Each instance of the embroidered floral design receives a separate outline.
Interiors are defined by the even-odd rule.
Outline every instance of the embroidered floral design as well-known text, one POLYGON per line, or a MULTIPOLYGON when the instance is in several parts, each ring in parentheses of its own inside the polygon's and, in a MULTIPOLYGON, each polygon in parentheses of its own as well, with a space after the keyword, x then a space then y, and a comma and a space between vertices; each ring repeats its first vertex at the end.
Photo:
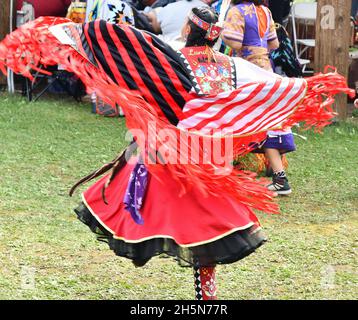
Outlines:
POLYGON ((202 89, 204 93, 211 93, 209 92, 213 89, 212 88, 209 82, 203 82, 202 85, 202 89))
POLYGON ((215 275, 213 276, 209 274, 207 272, 203 274, 207 277, 205 284, 202 285, 202 289, 207 297, 215 297, 217 294, 217 290, 215 282, 215 275))
POLYGON ((244 13, 245 16, 249 15, 251 19, 255 13, 256 15, 254 8, 254 6, 252 5, 246 5, 243 7, 244 13))
POLYGON ((195 71, 195 75, 200 78, 206 77, 205 76, 205 75, 207 72, 207 68, 204 66, 199 66, 199 68, 195 71))
POLYGON ((185 59, 185 64, 189 70, 193 77, 193 81, 195 84, 194 89, 200 94, 217 94, 226 91, 232 90, 234 81, 232 71, 232 67, 229 58, 226 56, 219 55, 215 57, 217 63, 208 63, 207 53, 201 48, 195 49, 191 48, 189 50, 184 48, 181 52, 185 59))
POLYGON ((225 82, 223 82, 222 85, 222 91, 225 91, 223 92, 228 91, 231 89, 229 85, 225 82))

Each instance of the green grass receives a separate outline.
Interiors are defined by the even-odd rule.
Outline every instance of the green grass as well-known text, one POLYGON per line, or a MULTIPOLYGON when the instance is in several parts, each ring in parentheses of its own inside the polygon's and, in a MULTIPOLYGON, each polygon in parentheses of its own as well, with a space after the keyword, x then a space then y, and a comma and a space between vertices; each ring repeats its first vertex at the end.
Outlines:
MULTIPOLYGON (((98 242, 88 228, 77 220, 72 210, 79 201, 79 192, 71 199, 67 194, 73 182, 112 158, 126 145, 124 121, 90 114, 89 105, 76 103, 68 99, 46 99, 30 104, 20 97, 11 97, 1 94, 0 102, 0 299, 192 299, 194 295, 192 271, 188 268, 180 268, 173 260, 161 257, 153 258, 144 268, 135 268, 129 260, 117 257, 102 243, 98 242), (21 285, 27 268, 34 268, 35 287, 30 289, 21 285)), ((358 299, 357 265, 358 205, 358 122, 352 120, 348 123, 328 127, 323 135, 315 135, 311 132, 300 133, 307 136, 307 142, 297 138, 298 151, 289 155, 289 177, 295 192, 289 197, 279 199, 282 208, 280 216, 258 213, 270 241, 247 259, 231 265, 219 266, 217 278, 220 298, 227 299, 358 299), (334 270, 333 287, 324 287, 326 268, 334 270)))

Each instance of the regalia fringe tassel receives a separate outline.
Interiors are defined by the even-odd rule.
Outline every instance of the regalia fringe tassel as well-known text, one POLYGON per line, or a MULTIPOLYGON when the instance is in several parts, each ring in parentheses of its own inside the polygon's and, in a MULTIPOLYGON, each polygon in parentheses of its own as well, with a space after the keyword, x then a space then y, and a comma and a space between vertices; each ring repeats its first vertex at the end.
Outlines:
MULTIPOLYGON (((62 44, 49 31, 50 26, 70 22, 66 19, 53 17, 42 17, 24 25, 6 37, 0 44, 0 69, 6 74, 6 67, 33 80, 31 71, 35 71, 49 74, 42 66, 61 65, 68 71, 72 72, 78 76, 86 86, 88 93, 96 92, 106 103, 113 106, 117 104, 123 108, 127 127, 132 132, 149 172, 154 175, 160 170, 165 170, 173 179, 177 179, 181 186, 181 195, 193 188, 200 189, 205 196, 215 195, 218 190, 224 190, 236 200, 252 208, 271 213, 278 213, 278 206, 273 200, 273 193, 268 191, 266 187, 266 180, 256 178, 256 174, 252 172, 233 169, 232 164, 225 161, 220 166, 209 161, 197 163, 187 163, 188 153, 199 155, 199 159, 207 159, 207 150, 204 146, 204 141, 208 139, 212 143, 218 142, 223 145, 229 140, 233 141, 233 151, 229 158, 231 162, 236 156, 242 156, 248 153, 260 142, 265 139, 267 133, 263 132, 245 136, 225 137, 206 136, 181 130, 158 116, 156 110, 148 104, 137 91, 127 90, 119 86, 100 68, 91 63, 88 58, 71 46, 62 44), (174 155, 177 162, 171 163, 162 158, 167 153, 174 155), (150 136, 156 137, 155 144, 148 142, 150 136), (164 130, 171 133, 165 136, 158 134, 164 130), (197 139, 201 140, 199 144, 190 142, 197 139), (146 134, 142 136, 137 134, 138 130, 146 134)), ((315 126, 320 128, 328 124, 334 115, 331 107, 334 95, 341 92, 352 93, 347 87, 344 78, 336 73, 328 73, 315 76, 307 79, 308 88, 306 97, 302 103, 283 125, 289 126, 302 121, 309 127, 315 126)))

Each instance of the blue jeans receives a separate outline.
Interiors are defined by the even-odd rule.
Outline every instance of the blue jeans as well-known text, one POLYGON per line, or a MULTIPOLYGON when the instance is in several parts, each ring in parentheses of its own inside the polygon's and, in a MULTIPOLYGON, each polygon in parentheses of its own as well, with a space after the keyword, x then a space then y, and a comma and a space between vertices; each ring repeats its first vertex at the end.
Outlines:
POLYGON ((355 17, 357 15, 358 7, 358 1, 356 0, 352 0, 352 7, 351 16, 355 17))

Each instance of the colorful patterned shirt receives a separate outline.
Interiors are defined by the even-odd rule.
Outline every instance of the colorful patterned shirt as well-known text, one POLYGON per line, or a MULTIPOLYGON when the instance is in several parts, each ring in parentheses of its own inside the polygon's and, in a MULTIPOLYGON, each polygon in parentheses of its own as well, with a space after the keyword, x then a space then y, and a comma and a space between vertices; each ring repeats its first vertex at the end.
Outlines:
POLYGON ((242 3, 230 9, 228 12, 222 36, 224 41, 230 41, 233 50, 232 55, 235 56, 239 56, 267 70, 271 70, 271 65, 268 54, 268 42, 275 40, 277 37, 275 26, 270 10, 264 6, 255 6, 254 4, 242 3), (232 43, 237 43, 237 49, 232 43))

